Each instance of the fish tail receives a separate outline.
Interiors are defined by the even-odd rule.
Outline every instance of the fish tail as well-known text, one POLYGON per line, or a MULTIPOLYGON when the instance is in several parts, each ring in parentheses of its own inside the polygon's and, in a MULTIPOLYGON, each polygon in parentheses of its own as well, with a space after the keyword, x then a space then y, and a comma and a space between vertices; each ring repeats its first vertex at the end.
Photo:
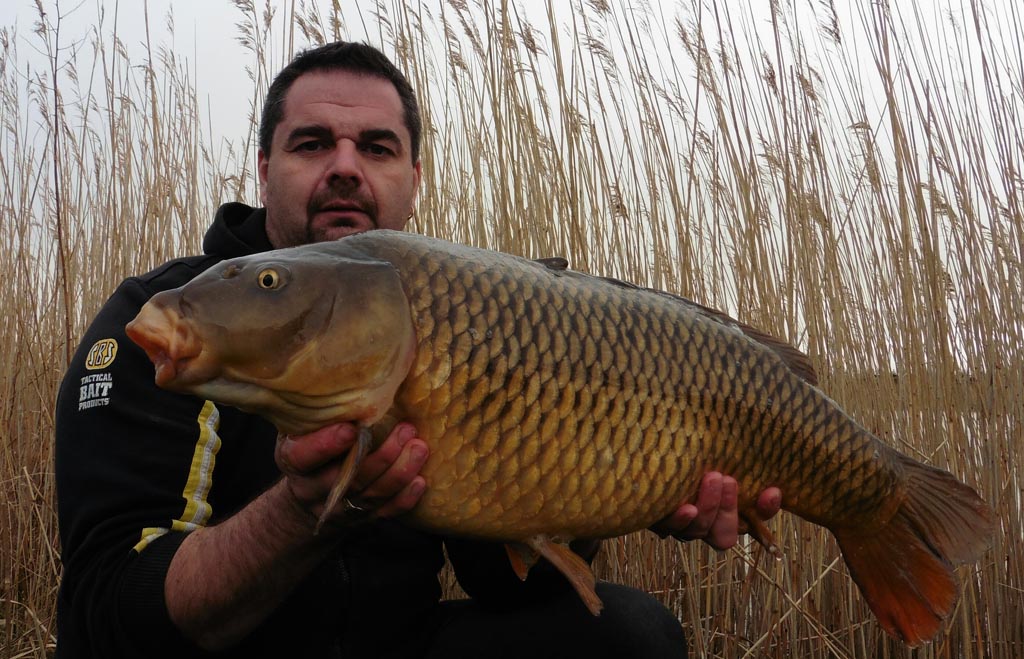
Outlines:
POLYGON ((959 482, 948 473, 900 455, 905 476, 903 498, 898 510, 879 531, 866 535, 854 526, 832 529, 854 580, 882 626, 887 632, 913 646, 932 640, 952 610, 957 598, 957 584, 953 572, 953 566, 976 559, 988 546, 993 524, 991 510, 973 489, 959 482))

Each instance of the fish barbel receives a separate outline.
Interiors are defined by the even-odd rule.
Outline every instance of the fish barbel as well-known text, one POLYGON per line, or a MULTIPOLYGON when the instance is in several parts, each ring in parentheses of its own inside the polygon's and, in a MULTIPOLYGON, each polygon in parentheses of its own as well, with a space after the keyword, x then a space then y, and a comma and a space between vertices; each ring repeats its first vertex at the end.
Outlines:
MULTIPOLYGON (((782 489, 785 509, 828 529, 835 535, 852 576, 885 630, 913 646, 934 637, 955 604, 957 586, 951 566, 976 559, 987 546, 992 530, 991 511, 975 492, 948 473, 920 463, 885 445, 841 410, 818 387, 808 359, 793 348, 720 313, 675 296, 569 270, 557 258, 539 262, 401 232, 373 231, 339 240, 223 261, 181 288, 155 295, 126 330, 155 363, 157 384, 263 415, 283 433, 302 434, 338 421, 353 421, 381 436, 398 420, 412 421, 431 452, 422 472, 429 487, 405 520, 427 530, 505 542, 521 577, 540 553, 568 576, 593 612, 601 610, 588 565, 566 548, 570 539, 612 537, 652 526, 694 496, 703 474, 715 470, 733 475, 739 483, 740 509, 763 543, 774 544, 753 510, 757 494, 772 485, 782 489)), ((370 437, 365 431, 346 469, 350 476, 370 437)), ((345 478, 333 496, 344 495, 345 478)))

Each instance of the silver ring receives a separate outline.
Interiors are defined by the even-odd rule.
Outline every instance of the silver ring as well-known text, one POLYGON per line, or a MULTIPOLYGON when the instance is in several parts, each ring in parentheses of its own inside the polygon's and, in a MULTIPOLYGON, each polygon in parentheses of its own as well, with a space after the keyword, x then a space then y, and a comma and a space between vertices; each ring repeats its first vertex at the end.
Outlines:
POLYGON ((368 508, 360 506, 356 504, 349 498, 345 498, 344 500, 346 512, 353 511, 361 513, 369 512, 368 508))

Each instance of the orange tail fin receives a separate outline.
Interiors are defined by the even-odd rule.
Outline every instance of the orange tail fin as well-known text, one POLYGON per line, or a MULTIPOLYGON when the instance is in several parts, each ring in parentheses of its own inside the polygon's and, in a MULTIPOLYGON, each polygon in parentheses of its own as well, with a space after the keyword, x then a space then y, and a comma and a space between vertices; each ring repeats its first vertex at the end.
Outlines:
POLYGON ((947 472, 905 458, 902 466, 906 474, 904 500, 899 509, 886 525, 874 534, 866 535, 854 528, 832 529, 854 580, 884 629, 912 647, 928 641, 936 635, 953 608, 957 597, 957 586, 952 566, 975 560, 988 546, 993 526, 991 510, 973 489, 961 483, 947 472))

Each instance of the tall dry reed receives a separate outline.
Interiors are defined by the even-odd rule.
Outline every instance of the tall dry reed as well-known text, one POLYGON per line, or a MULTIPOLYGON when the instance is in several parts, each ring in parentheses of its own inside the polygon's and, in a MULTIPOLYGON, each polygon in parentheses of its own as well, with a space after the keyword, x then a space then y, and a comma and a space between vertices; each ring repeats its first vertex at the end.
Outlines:
MULTIPOLYGON (((1019 8, 971 0, 932 11, 883 3, 774 2, 759 15, 737 4, 694 1, 630 8, 600 0, 546 3, 528 12, 515 2, 363 2, 348 12, 301 3, 294 14, 237 0, 241 42, 250 54, 254 108, 273 74, 297 47, 361 34, 396 58, 421 94, 426 119, 423 192, 413 229, 525 255, 565 255, 577 269, 618 276, 693 297, 787 338, 811 355, 827 391, 875 433, 904 452, 949 470, 977 488, 998 512, 993 546, 979 563, 961 568, 962 600, 944 637, 913 653, 883 635, 853 586, 830 536, 785 514, 772 523, 786 558, 776 563, 748 541, 726 553, 640 534, 607 541, 599 566, 603 576, 655 592, 684 621, 695 657, 1014 657, 1024 655, 1024 560, 1020 552, 1024 450, 1021 445, 1024 219, 1022 215, 1024 35, 1019 8)), ((78 335, 119 279, 181 252, 194 252, 217 203, 234 199, 255 201, 253 125, 223 141, 207 132, 190 62, 147 33, 145 60, 132 62, 111 22, 93 27, 73 54, 56 7, 31 35, 0 31, 0 218, 2 400, 0 471, 0 656, 44 656, 52 650, 59 563, 52 470, 52 397, 78 335), (25 45, 48 52, 50 68, 24 71, 17 62, 25 45)))

